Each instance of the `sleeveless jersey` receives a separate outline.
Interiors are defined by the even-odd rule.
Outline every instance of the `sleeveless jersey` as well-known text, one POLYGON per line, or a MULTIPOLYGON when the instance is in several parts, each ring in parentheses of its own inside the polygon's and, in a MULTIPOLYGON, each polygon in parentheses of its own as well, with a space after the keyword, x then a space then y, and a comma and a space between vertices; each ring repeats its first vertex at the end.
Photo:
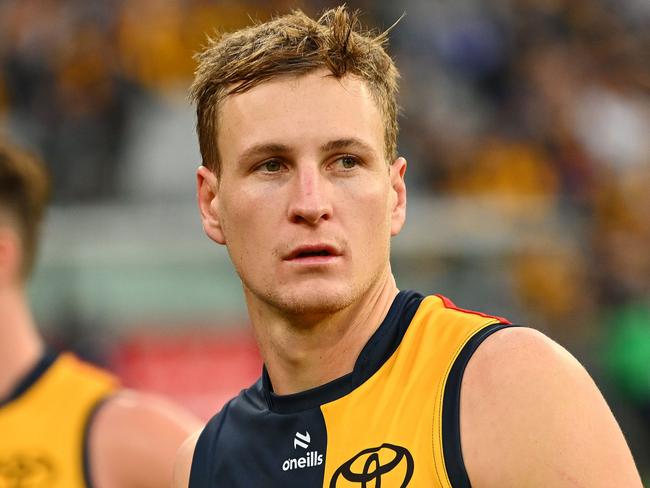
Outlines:
POLYGON ((78 359, 70 353, 57 355, 52 353, 46 355, 24 379, 9 398, 0 404, 0 487, 59 488, 82 488, 90 486, 87 468, 86 448, 87 430, 93 414, 102 401, 117 388, 117 383, 112 376, 78 359))
POLYGON ((415 292, 399 292, 385 319, 362 350, 351 373, 315 389, 291 395, 280 396, 273 393, 270 379, 265 370, 256 384, 243 391, 210 420, 199 437, 192 460, 189 488, 299 487, 348 488, 446 488, 470 487, 463 461, 460 442, 459 406, 461 382, 465 366, 480 343, 492 333, 510 324, 504 319, 458 309, 448 300, 440 296, 423 297, 415 292))

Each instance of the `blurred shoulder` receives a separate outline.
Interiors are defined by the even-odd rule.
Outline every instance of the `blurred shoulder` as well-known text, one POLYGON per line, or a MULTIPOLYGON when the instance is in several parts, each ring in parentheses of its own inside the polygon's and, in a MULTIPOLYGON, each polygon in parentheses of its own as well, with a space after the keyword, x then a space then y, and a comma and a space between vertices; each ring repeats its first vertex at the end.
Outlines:
POLYGON ((125 424, 133 430, 145 433, 151 428, 160 427, 167 427, 173 430, 177 429, 186 430, 186 425, 199 424, 198 419, 186 410, 170 400, 159 395, 147 393, 126 389, 122 389, 106 401, 97 416, 96 422, 100 424, 103 418, 105 423, 111 421, 115 422, 114 428, 125 424))
POLYGON ((108 486, 139 486, 143 487, 170 486, 174 459, 179 448, 187 437, 201 426, 200 421, 192 414, 168 400, 159 396, 130 390, 123 390, 106 400, 95 416, 89 434, 89 455, 91 476, 97 487, 108 486))
POLYGON ((189 485, 189 481, 192 464, 194 453, 197 443, 202 431, 200 429, 185 440, 177 454, 174 466, 173 477, 173 488, 187 488, 189 485))

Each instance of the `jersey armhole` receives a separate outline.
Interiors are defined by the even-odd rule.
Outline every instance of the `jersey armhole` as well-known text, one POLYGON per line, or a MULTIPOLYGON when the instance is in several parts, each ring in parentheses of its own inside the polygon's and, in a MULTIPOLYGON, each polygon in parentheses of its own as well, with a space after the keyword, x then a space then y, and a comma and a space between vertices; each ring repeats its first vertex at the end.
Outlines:
POLYGON ((92 407, 89 412, 84 425, 82 444, 82 472, 84 484, 87 488, 94 488, 91 466, 90 455, 90 436, 94 420, 101 409, 115 394, 115 392, 110 392, 98 400, 92 407))
POLYGON ((460 435, 460 396, 462 379, 467 365, 473 354, 483 341, 493 333, 505 328, 514 326, 510 324, 499 323, 489 325, 475 333, 464 346, 455 360, 450 372, 444 389, 442 415, 442 441, 445 466, 451 485, 455 488, 472 488, 463 460, 460 435))

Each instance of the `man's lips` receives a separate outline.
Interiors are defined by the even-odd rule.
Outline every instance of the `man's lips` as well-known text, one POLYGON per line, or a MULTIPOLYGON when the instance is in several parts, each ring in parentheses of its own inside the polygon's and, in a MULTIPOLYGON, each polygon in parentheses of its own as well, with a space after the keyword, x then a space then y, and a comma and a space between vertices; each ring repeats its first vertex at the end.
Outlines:
POLYGON ((311 261, 316 262, 323 262, 333 258, 340 257, 342 254, 340 250, 335 246, 328 244, 317 244, 302 245, 292 249, 283 259, 286 261, 303 262, 311 261))

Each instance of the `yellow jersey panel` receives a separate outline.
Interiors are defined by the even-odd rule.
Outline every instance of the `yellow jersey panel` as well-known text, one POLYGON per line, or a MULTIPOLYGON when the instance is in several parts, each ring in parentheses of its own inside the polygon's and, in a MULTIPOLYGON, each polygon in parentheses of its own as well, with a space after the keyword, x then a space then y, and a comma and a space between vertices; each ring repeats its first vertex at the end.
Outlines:
POLYGON ((78 359, 72 354, 64 353, 48 362, 24 392, 0 406, 0 488, 18 487, 39 488, 83 488, 87 486, 84 470, 85 440, 88 423, 92 413, 99 403, 116 389, 118 383, 111 375, 78 359))
POLYGON ((499 319, 449 308, 443 297, 431 296, 423 299, 397 350, 370 379, 346 396, 321 406, 328 436, 324 487, 358 487, 361 479, 368 483, 374 481, 388 487, 402 486, 448 488, 452 487, 445 465, 442 438, 442 406, 447 377, 457 357, 469 339, 486 326, 499 323, 499 319))

